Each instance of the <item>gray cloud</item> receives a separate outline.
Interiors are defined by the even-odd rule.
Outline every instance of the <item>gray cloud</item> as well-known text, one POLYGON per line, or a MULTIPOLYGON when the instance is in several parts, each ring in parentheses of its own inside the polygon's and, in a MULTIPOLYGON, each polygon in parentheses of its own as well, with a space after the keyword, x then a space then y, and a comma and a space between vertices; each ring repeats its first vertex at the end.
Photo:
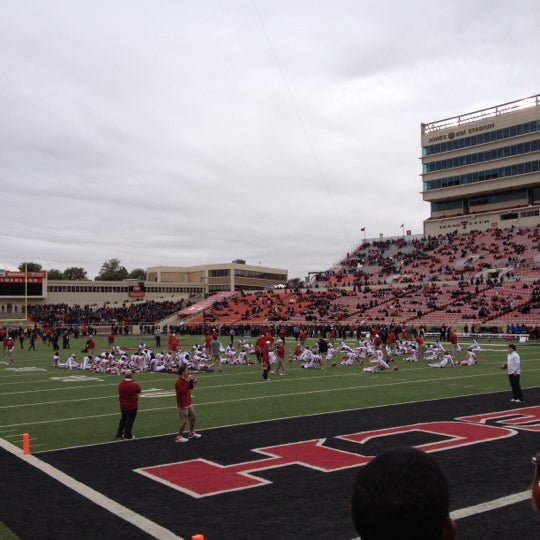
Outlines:
POLYGON ((536 1, 498 2, 382 2, 281 0, 181 2, 106 2, 56 1, 23 3, 7 0, 0 7, 0 63, 3 75, 0 90, 0 186, 2 190, 1 260, 11 264, 34 260, 49 269, 82 266, 94 277, 104 260, 117 256, 128 269, 163 264, 182 265, 223 262, 242 257, 249 263, 289 268, 291 278, 328 267, 362 240, 361 226, 369 237, 401 235, 401 222, 418 234, 430 211, 420 196, 420 124, 539 93, 540 77, 535 69, 540 40, 534 26, 540 10, 536 1))

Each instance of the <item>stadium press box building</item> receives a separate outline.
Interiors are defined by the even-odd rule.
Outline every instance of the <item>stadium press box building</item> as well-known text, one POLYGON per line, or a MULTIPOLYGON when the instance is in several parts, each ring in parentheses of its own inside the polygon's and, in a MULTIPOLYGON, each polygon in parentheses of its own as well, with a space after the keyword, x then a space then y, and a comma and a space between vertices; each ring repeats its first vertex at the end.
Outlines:
POLYGON ((533 226, 539 223, 540 197, 540 95, 534 96, 434 122, 421 124, 423 200, 431 204, 430 216, 424 223, 424 235, 438 235, 456 231, 485 230, 493 227, 506 228, 513 226, 533 226))

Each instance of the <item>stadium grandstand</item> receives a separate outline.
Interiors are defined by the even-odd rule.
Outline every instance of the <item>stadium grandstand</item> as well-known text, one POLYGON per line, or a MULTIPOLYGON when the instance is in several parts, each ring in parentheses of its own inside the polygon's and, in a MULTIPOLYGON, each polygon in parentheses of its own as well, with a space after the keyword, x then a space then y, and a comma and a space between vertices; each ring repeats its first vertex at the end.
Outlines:
POLYGON ((485 231, 456 232, 427 238, 421 237, 366 241, 330 270, 320 273, 312 283, 257 291, 223 291, 214 295, 201 295, 188 300, 157 302, 148 301, 102 306, 77 306, 64 304, 30 305, 28 313, 29 321, 40 326, 89 324, 108 333, 112 325, 119 325, 133 333, 152 333, 155 325, 166 325, 180 333, 203 333, 209 328, 219 328, 224 335, 234 328, 238 334, 255 335, 261 326, 286 330, 287 335, 295 335, 301 327, 314 334, 334 328, 347 335, 385 325, 412 330, 422 327, 427 331, 436 331, 442 326, 450 326, 464 333, 536 334, 540 323, 540 264, 539 255, 540 229, 539 225, 534 227, 491 228, 485 231))

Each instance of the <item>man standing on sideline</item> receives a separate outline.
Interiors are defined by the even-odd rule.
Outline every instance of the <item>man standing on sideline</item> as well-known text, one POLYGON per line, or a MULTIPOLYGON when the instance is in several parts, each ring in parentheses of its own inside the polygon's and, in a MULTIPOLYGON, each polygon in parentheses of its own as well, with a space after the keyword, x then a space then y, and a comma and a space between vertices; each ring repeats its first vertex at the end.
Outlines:
POLYGON ((210 349, 214 372, 222 372, 221 361, 221 353, 222 345, 217 336, 218 335, 214 335, 210 344, 210 349))
POLYGON ((521 372, 520 363, 520 355, 516 352, 516 348, 514 344, 508 344, 507 369, 508 376, 512 391, 513 397, 510 401, 519 403, 523 401, 524 399, 520 383, 520 376, 521 372))
POLYGON ((417 357, 420 362, 424 361, 425 353, 425 343, 423 338, 418 334, 415 336, 415 340, 417 345, 417 357))
POLYGON ((449 329, 449 337, 451 353, 456 364, 458 360, 457 357, 459 350, 458 341, 459 341, 457 332, 453 329, 449 329))
POLYGON ((13 339, 9 336, 7 336, 4 340, 3 345, 4 343, 4 351, 6 359, 8 363, 9 364, 14 364, 15 362, 14 357, 15 343, 13 339))
POLYGON ((275 370, 273 372, 275 375, 281 371, 280 375, 285 375, 284 357, 285 359, 285 347, 283 341, 280 339, 278 339, 275 349, 276 358, 277 362, 275 370))
POLYGON ((191 390, 197 379, 188 373, 187 366, 184 364, 179 367, 179 376, 175 384, 177 406, 179 411, 180 420, 178 429, 178 433, 174 441, 184 443, 189 441, 189 439, 200 438, 202 435, 195 432, 196 413, 192 403, 191 390), (189 431, 187 439, 183 436, 183 432, 189 420, 189 431))
POLYGON ((321 335, 318 340, 318 350, 320 357, 320 364, 322 369, 325 369, 326 365, 326 357, 328 353, 328 343, 325 338, 321 335))
POLYGON ((133 373, 128 369, 124 374, 124 379, 119 383, 118 388, 119 400, 121 413, 121 417, 117 431, 116 438, 133 439, 132 429, 138 410, 138 394, 141 393, 141 386, 133 380, 133 373))
POLYGON ((90 333, 86 342, 86 347, 84 352, 86 352, 94 356, 95 354, 96 343, 93 335, 91 334, 90 333))
POLYGON ((30 335, 30 342, 29 349, 27 350, 32 350, 36 351, 35 347, 35 343, 37 336, 35 329, 34 331, 33 329, 30 335))

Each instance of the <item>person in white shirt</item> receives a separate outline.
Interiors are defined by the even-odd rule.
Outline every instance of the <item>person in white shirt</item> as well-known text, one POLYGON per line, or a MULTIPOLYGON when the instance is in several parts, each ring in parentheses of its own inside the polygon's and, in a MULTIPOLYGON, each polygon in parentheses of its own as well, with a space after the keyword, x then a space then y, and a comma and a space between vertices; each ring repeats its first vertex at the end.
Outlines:
POLYGON ((436 363, 428 363, 428 366, 432 368, 437 368, 454 367, 455 363, 452 356, 448 353, 443 356, 443 357, 440 362, 436 363))
POLYGON ((83 359, 80 368, 81 366, 81 370, 88 370, 92 369, 92 358, 94 358, 90 355, 86 355, 83 359))
POLYGON ((382 351, 378 350, 373 354, 373 357, 369 360, 373 365, 369 367, 364 368, 363 371, 366 372, 375 373, 390 369, 390 366, 387 364, 382 355, 382 351))
POLYGON ((353 352, 348 352, 347 354, 343 356, 341 363, 341 365, 350 366, 348 365, 353 365, 356 359, 357 359, 357 355, 353 352))
POLYGON ((61 359, 59 354, 56 350, 55 352, 52 360, 52 367, 59 367, 59 363, 61 362, 61 359))
POLYGON ((224 361, 228 364, 236 364, 237 362, 236 350, 232 345, 228 345, 225 350, 225 354, 226 360, 224 361))
POLYGON ((434 345, 429 345, 428 348, 426 358, 429 361, 435 361, 440 359, 446 352, 443 344, 439 341, 434 345))
POLYGON ((303 368, 308 369, 320 367, 320 356, 309 349, 305 349, 301 356, 306 357, 301 366, 303 368))
POLYGON ((348 345, 345 342, 341 341, 340 344, 340 350, 342 351, 349 352, 353 352, 353 349, 348 345))
POLYGON ((460 362, 460 365, 469 366, 471 366, 479 363, 476 353, 473 350, 471 346, 467 351, 467 355, 465 359, 460 362))
POLYGON ((514 344, 508 344, 508 352, 506 366, 507 372, 512 391, 513 397, 510 401, 520 403, 525 400, 524 399, 522 390, 520 384, 521 367, 520 366, 520 355, 516 352, 516 348, 514 344))
POLYGON ((79 366, 75 359, 75 355, 73 354, 71 355, 70 355, 66 361, 66 368, 71 370, 72 369, 77 369, 79 366))

